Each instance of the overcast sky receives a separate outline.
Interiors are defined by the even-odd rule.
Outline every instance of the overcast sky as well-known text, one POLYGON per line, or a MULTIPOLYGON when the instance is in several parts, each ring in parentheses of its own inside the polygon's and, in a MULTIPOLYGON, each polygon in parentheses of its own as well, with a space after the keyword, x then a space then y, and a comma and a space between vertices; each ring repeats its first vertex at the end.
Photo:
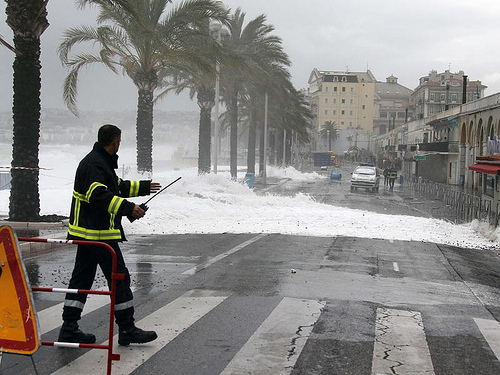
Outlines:
MULTIPOLYGON (((463 70, 470 80, 481 80, 487 87, 486 96, 500 92, 500 50, 497 45, 500 34, 500 1, 496 0, 367 0, 357 1, 311 0, 307 1, 289 0, 225 0, 225 4, 233 10, 240 6, 245 13, 247 22, 260 14, 266 14, 269 23, 275 26, 275 34, 282 38, 284 47, 292 62, 291 70, 293 83, 297 89, 307 87, 307 82, 312 69, 362 71, 370 70, 380 82, 393 73, 401 84, 412 89, 417 87, 419 78, 426 75, 433 69, 439 72, 449 69, 453 72, 463 70)), ((95 25, 96 9, 78 10, 73 0, 48 0, 48 19, 51 25, 42 36, 42 107, 47 108, 63 108, 62 95, 62 83, 67 71, 61 66, 56 53, 63 31, 69 27, 83 24, 95 25)), ((136 90, 129 77, 117 76, 103 68, 96 67, 81 74, 80 79, 78 103, 80 110, 136 110, 136 90)), ((9 111, 12 106, 12 71, 13 53, 0 45, 0 111, 9 111)), ((172 95, 163 100, 156 108, 162 110, 198 110, 196 103, 172 95)), ((12 34, 5 22, 5 1, 0 1, 0 35, 12 43, 12 34)))

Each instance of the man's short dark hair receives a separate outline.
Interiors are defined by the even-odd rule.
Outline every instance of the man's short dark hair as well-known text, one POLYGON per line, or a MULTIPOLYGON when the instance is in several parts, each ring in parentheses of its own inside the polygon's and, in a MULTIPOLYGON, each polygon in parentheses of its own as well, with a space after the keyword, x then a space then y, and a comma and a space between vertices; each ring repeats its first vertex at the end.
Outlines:
POLYGON ((121 130, 116 126, 111 124, 108 124, 101 126, 98 132, 98 142, 101 146, 105 147, 110 145, 114 140, 121 137, 121 130))

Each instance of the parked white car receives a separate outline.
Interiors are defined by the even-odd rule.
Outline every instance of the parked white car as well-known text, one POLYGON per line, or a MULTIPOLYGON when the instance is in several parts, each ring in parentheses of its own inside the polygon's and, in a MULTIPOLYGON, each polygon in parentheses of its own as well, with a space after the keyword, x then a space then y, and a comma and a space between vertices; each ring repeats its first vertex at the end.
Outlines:
POLYGON ((375 166, 369 165, 360 165, 354 170, 351 176, 351 192, 358 188, 363 188, 368 189, 374 192, 379 190, 380 176, 378 170, 375 166))

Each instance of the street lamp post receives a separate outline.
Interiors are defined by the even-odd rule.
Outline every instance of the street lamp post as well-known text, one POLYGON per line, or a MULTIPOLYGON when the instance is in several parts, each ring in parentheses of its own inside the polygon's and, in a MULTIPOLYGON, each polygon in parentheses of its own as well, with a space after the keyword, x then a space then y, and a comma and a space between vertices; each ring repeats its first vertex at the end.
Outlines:
MULTIPOLYGON (((214 126, 213 166, 214 173, 217 174, 218 166, 218 151, 219 141, 218 143, 219 135, 219 119, 220 83, 220 79, 219 75, 220 71, 220 64, 217 58, 216 65, 216 70, 215 93, 214 126)), ((221 23, 217 22, 212 22, 210 26, 211 31, 215 33, 217 42, 220 43, 221 41, 221 31, 222 27, 221 23)))
POLYGON ((263 169, 263 183, 265 187, 267 184, 267 174, 266 170, 267 156, 267 146, 268 138, 267 140, 268 133, 267 135, 268 119, 268 95, 266 90, 265 95, 265 101, 264 122, 264 143, 263 148, 264 146, 263 169))

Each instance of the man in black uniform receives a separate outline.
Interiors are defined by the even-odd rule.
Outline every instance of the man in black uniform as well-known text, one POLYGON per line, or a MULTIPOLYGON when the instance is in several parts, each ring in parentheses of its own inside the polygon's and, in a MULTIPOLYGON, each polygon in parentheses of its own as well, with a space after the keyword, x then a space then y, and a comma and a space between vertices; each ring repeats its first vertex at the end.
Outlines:
MULTIPOLYGON (((93 149, 80 163, 76 172, 69 223, 68 239, 98 241, 107 243, 115 250, 117 258, 117 272, 125 274, 125 280, 116 280, 116 293, 115 320, 119 328, 119 344, 125 346, 131 343, 145 343, 157 339, 157 334, 153 331, 144 331, 134 325, 134 315, 133 296, 130 287, 130 276, 118 243, 126 240, 121 223, 122 216, 129 216, 139 220, 146 212, 138 205, 123 198, 142 196, 159 191, 161 187, 159 183, 152 182, 148 180, 134 181, 125 181, 118 178, 114 170, 118 168, 118 151, 121 139, 121 129, 110 124, 101 126, 98 133, 98 140, 94 145, 93 149)), ((78 289, 91 290, 98 264, 110 285, 111 283, 112 259, 109 251, 99 246, 78 245, 74 268, 69 285, 69 289, 78 289)), ((64 321, 60 331, 58 342, 94 343, 97 339, 92 333, 85 333, 80 330, 77 322, 80 318, 87 296, 86 294, 73 294, 67 293, 62 316, 64 321)))

